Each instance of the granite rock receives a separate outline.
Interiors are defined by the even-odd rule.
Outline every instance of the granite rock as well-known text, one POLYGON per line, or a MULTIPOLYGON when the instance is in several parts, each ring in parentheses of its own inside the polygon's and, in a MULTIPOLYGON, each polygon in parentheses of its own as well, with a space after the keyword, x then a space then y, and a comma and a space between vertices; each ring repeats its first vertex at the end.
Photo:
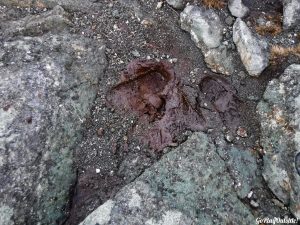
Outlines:
POLYGON ((247 26, 245 22, 243 22, 239 17, 235 22, 233 26, 233 40, 238 50, 241 60, 250 76, 259 76, 266 67, 268 66, 269 62, 268 43, 261 37, 256 36, 247 26))
POLYGON ((265 151, 264 160, 263 176, 269 187, 278 199, 287 206, 296 217, 300 218, 300 176, 297 172, 297 160, 294 158, 299 154, 300 142, 300 132, 299 128, 300 120, 300 65, 294 64, 286 68, 283 74, 278 79, 274 79, 270 81, 264 94, 263 99, 257 106, 258 113, 260 117, 261 129, 261 133, 260 142, 265 151))

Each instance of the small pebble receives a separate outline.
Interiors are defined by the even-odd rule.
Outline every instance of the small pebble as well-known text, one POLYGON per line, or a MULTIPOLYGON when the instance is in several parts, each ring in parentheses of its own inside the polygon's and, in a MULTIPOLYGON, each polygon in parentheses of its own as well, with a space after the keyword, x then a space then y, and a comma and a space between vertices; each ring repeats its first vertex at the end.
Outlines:
POLYGON ((136 50, 134 50, 131 52, 134 57, 140 57, 140 53, 136 50))
POLYGON ((230 143, 233 142, 234 138, 234 136, 230 133, 226 133, 225 136, 225 140, 230 143))
POLYGON ((227 18, 226 16, 225 22, 226 24, 231 26, 231 24, 232 26, 234 22, 234 18, 230 16, 228 16, 227 18))
POLYGON ((259 207, 259 205, 256 201, 252 200, 251 199, 250 204, 251 206, 255 208, 259 207))
POLYGON ((104 133, 104 129, 103 128, 99 128, 97 131, 97 133, 98 137, 102 137, 104 133))
POLYGON ((237 135, 244 138, 248 136, 247 132, 245 128, 239 127, 237 131, 237 135))
POLYGON ((112 17, 119 18, 119 11, 117 10, 113 10, 112 15, 114 16, 112 17))
POLYGON ((149 26, 153 25, 153 21, 152 21, 148 19, 145 19, 141 21, 141 24, 145 26, 149 26))
POLYGON ((158 2, 156 8, 157 9, 161 9, 163 5, 163 4, 162 0, 161 2, 158 2))
POLYGON ((173 63, 175 63, 179 60, 177 58, 173 58, 168 60, 170 61, 168 62, 173 63))
POLYGON ((250 199, 252 197, 253 193, 253 191, 251 191, 247 194, 247 198, 250 199))

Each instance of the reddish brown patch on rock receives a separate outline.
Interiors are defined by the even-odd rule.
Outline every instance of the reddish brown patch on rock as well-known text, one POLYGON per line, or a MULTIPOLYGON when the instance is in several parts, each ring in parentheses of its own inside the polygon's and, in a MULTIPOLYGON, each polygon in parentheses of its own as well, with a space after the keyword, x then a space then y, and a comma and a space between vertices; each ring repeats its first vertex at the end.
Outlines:
POLYGON ((214 107, 215 111, 219 113, 222 119, 224 124, 229 128, 236 129, 240 122, 240 117, 238 108, 239 104, 239 100, 234 89, 229 85, 225 79, 215 77, 207 76, 202 79, 199 85, 201 92, 205 94, 207 100, 211 102, 214 107))
POLYGON ((108 102, 115 108, 120 108, 127 111, 132 112, 140 117, 140 122, 144 124, 151 124, 151 128, 145 130, 142 136, 144 142, 146 142, 155 150, 161 150, 165 147, 174 145, 177 141, 177 137, 186 130, 199 131, 205 129, 205 121, 200 111, 195 108, 190 102, 182 90, 179 80, 176 77, 172 65, 166 62, 135 60, 128 65, 127 69, 123 73, 121 77, 121 82, 111 89, 107 97, 108 102))

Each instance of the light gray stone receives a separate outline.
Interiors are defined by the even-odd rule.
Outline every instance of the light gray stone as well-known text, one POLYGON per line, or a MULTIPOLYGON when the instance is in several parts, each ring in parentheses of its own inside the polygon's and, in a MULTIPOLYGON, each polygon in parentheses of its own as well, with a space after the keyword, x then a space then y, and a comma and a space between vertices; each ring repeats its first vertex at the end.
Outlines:
MULTIPOLYGON (((63 207, 67 205, 70 186, 73 184, 76 174, 72 167, 73 159, 72 148, 81 137, 80 133, 83 121, 89 114, 98 89, 97 86, 106 65, 105 52, 105 46, 102 41, 97 41, 70 34, 66 31, 58 32, 54 27, 55 20, 47 18, 57 15, 57 10, 61 12, 62 8, 58 6, 54 10, 39 17, 34 16, 14 23, 15 24, 32 24, 26 27, 20 32, 15 32, 15 37, 0 43, 0 48, 4 53, 2 60, 3 66, 0 67, 0 195, 1 202, 0 211, 0 224, 52 224, 64 218, 63 207), (49 29, 44 29, 42 25, 35 28, 33 24, 48 24, 49 20, 51 25, 49 29), (32 27, 35 32, 27 32, 26 28, 32 31, 32 27), (31 36, 18 36, 24 34, 31 36), (56 31, 51 33, 52 28, 56 31)), ((18 26, 8 27, 2 31, 6 34, 18 30, 18 26)))
POLYGON ((260 117, 261 129, 261 136, 260 141, 265 152, 264 161, 263 176, 269 187, 279 200, 289 207, 291 211, 296 217, 300 218, 300 176, 297 172, 297 169, 295 163, 295 157, 299 151, 300 147, 300 88, 299 84, 300 80, 300 65, 293 64, 289 66, 279 78, 270 81, 264 94, 263 99, 257 106, 258 113, 260 117))
POLYGON ((186 3, 186 0, 167 0, 167 3, 171 6, 176 9, 183 9, 186 3))
POLYGON ((296 26, 299 26, 300 22, 300 0, 282 0, 283 4, 283 27, 286 29, 292 28, 296 26))
POLYGON ((232 15, 239 18, 243 18, 249 11, 249 8, 244 5, 242 1, 243 0, 229 0, 228 7, 232 15))
POLYGON ((210 9, 206 9, 198 7, 199 6, 188 5, 180 15, 180 21, 182 30, 188 31, 191 35, 192 40, 194 41, 199 48, 205 47, 208 48, 214 48, 218 47, 221 43, 222 38, 223 26, 220 21, 219 17, 214 11, 210 9))
POLYGON ((198 48, 200 48, 205 58, 205 61, 208 67, 214 72, 221 73, 227 75, 231 75, 234 71, 234 63, 232 52, 228 50, 228 46, 221 45, 221 41, 223 37, 223 25, 220 20, 219 16, 211 9, 206 9, 196 6, 188 5, 180 15, 181 28, 191 34, 191 38, 195 43, 198 48))
POLYGON ((268 65, 269 61, 268 44, 264 39, 260 38, 252 33, 245 23, 239 18, 235 22, 233 28, 233 40, 236 45, 241 59, 248 73, 252 76, 259 76, 262 72, 268 65))
POLYGON ((84 220, 80 225, 94 225, 97 223, 101 225, 111 224, 115 225, 124 224, 131 225, 135 224, 160 225, 181 225, 204 224, 208 225, 217 224, 223 225, 231 223, 236 224, 251 224, 255 219, 249 210, 239 199, 233 187, 233 181, 230 174, 228 173, 226 164, 217 152, 216 148, 210 139, 203 133, 194 133, 188 140, 172 151, 163 156, 161 160, 147 170, 136 180, 132 183, 126 186, 111 200, 105 203, 97 209, 84 220), (107 219, 103 222, 103 213, 107 219))

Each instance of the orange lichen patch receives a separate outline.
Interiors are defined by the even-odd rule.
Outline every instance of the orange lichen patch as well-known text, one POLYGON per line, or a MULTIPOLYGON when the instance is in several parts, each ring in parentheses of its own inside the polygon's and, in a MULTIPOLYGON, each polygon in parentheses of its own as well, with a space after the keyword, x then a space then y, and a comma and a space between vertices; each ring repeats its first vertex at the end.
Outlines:
POLYGON ((256 28, 255 28, 258 34, 263 35, 271 35, 275 36, 282 32, 282 27, 277 25, 278 24, 272 24, 268 26, 256 26, 256 28))
POLYGON ((213 8, 218 9, 224 8, 226 4, 224 0, 202 0, 203 5, 209 8, 213 8))
POLYGON ((276 45, 274 45, 271 47, 270 56, 271 63, 275 64, 278 59, 282 59, 288 57, 290 55, 294 55, 298 57, 300 57, 300 44, 296 45, 298 46, 288 47, 287 47, 276 45))
POLYGON ((258 34, 259 33, 261 35, 271 35, 275 36, 282 32, 282 16, 280 15, 269 15, 265 17, 267 17, 268 21, 270 21, 270 24, 266 25, 260 25, 255 28, 258 34))

